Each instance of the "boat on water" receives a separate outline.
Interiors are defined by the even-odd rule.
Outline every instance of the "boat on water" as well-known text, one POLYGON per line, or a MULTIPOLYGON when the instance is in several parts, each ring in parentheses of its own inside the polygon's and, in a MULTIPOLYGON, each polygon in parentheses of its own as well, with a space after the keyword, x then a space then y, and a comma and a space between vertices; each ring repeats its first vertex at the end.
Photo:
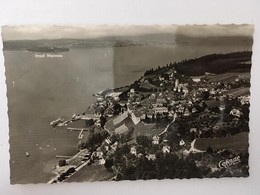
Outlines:
POLYGON ((50 125, 53 127, 57 126, 58 124, 63 122, 65 121, 60 118, 59 118, 55 120, 51 122, 50 121, 50 125))
POLYGON ((82 118, 82 115, 78 114, 75 114, 75 112, 72 116, 73 121, 74 120, 78 120, 82 118))
POLYGON ((26 157, 29 157, 30 156, 29 152, 25 152, 26 157))

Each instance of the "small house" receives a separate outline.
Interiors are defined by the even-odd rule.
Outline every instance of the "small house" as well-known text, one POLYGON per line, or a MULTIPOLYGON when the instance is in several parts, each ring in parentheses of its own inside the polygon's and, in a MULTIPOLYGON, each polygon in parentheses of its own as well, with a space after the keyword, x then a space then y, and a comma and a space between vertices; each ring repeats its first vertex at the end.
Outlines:
POLYGON ((162 151, 165 155, 165 153, 170 153, 170 146, 166 145, 164 147, 163 145, 162 151))
POLYGON ((232 109, 230 112, 230 114, 234 116, 239 118, 241 116, 241 112, 237 109, 232 109))
POLYGON ((157 145, 159 144, 159 137, 160 136, 157 135, 153 136, 152 140, 153 138, 152 143, 152 144, 157 145))
POLYGON ((180 146, 184 146, 185 144, 185 142, 182 138, 181 141, 179 143, 180 146))
POLYGON ((136 156, 137 155, 137 151, 135 146, 132 146, 130 150, 130 153, 136 156))
POLYGON ((150 160, 154 161, 156 159, 156 155, 154 154, 149 154, 145 156, 148 160, 150 160))

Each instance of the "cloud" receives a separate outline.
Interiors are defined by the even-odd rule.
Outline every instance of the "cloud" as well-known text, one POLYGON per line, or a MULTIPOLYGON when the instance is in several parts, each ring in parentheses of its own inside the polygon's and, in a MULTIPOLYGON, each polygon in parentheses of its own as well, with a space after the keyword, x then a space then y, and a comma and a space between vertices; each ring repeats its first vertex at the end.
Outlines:
POLYGON ((179 26, 177 32, 179 34, 180 34, 193 37, 198 37, 217 36, 252 36, 254 28, 253 25, 236 25, 232 24, 230 25, 191 25, 179 26))
POLYGON ((129 36, 147 34, 153 34, 166 33, 176 35, 174 34, 179 34, 187 36, 197 37, 214 36, 252 36, 253 30, 253 25, 187 25, 179 26, 175 25, 159 26, 161 25, 137 26, 134 25, 130 26, 109 26, 105 25, 97 26, 92 25, 90 26, 59 26, 37 25, 33 26, 6 26, 2 28, 2 34, 4 40, 18 40, 29 39, 33 40, 40 39, 51 39, 68 38, 85 39, 101 37, 112 36, 129 36))

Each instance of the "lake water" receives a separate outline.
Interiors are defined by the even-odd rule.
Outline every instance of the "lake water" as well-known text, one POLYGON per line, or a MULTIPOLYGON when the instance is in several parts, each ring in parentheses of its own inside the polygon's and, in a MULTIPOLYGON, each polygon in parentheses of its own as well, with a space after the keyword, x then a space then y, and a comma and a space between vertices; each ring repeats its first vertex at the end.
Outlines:
POLYGON ((48 123, 61 116, 66 117, 71 117, 73 113, 83 112, 95 100, 92 94, 99 91, 107 88, 123 86, 131 83, 142 75, 144 71, 153 67, 162 66, 168 63, 201 56, 213 53, 224 53, 242 50, 251 50, 251 45, 243 45, 224 46, 182 45, 175 47, 127 47, 105 48, 72 49, 68 52, 62 52, 63 58, 36 58, 34 53, 25 51, 4 51, 7 82, 8 109, 10 132, 10 153, 11 183, 37 183, 46 182, 50 179, 53 165, 58 162, 54 155, 73 155, 77 150, 76 145, 78 142, 78 132, 70 132, 58 130, 54 130, 48 123), (29 152, 31 157, 26 157, 25 152, 29 152))

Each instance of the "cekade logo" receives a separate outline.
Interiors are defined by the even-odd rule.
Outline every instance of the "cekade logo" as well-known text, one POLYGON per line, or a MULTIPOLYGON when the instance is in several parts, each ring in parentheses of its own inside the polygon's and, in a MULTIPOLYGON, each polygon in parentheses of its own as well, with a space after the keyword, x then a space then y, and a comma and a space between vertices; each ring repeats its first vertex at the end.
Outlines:
POLYGON ((241 156, 237 156, 231 159, 221 160, 218 164, 219 168, 227 168, 231 166, 235 165, 241 162, 240 157, 241 156))

